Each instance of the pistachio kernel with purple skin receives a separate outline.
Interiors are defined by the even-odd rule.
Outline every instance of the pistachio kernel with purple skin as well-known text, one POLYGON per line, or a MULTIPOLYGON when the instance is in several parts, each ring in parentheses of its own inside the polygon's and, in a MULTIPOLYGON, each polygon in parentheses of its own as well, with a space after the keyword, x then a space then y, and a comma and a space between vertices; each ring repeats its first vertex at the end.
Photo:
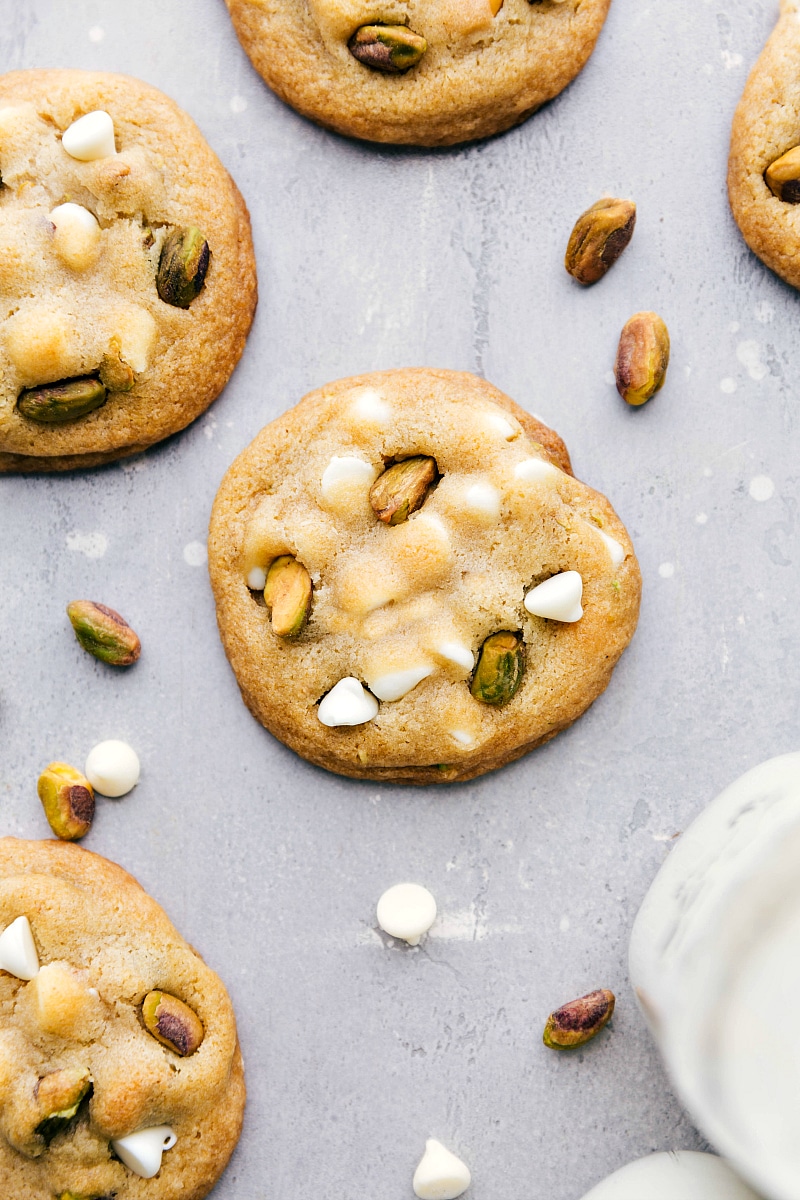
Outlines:
POLYGON ((107 664, 115 666, 127 666, 136 662, 140 656, 141 648, 140 638, 120 614, 108 606, 87 600, 78 600, 67 605, 67 613, 78 641, 84 650, 107 664))
POLYGON ((181 1000, 160 990, 150 991, 145 998, 142 1007, 142 1018, 147 1031, 162 1044, 180 1056, 187 1057, 195 1053, 203 1041, 205 1031, 202 1023, 193 1010, 181 1000))
POLYGON ((559 1008, 549 1016, 543 1034, 543 1041, 546 1046, 557 1050, 574 1048, 584 1045, 596 1036, 610 1020, 613 1014, 615 1005, 615 996, 610 990, 600 989, 590 993, 559 1008))
POLYGON ((43 771, 38 780, 37 789, 46 817, 54 834, 62 840, 71 841, 80 839, 89 832, 94 818, 95 808, 94 791, 88 779, 80 772, 66 763, 53 762, 43 771))
POLYGON ((377 23, 358 28, 347 43, 350 53, 363 65, 380 73, 397 75, 402 74, 418 64, 427 50, 427 40, 404 25, 385 25, 377 23))
POLYGON ((433 457, 419 455, 396 462, 387 468, 376 480, 370 490, 369 497, 371 506, 380 520, 386 524, 394 526, 403 522, 423 505, 438 476, 436 461, 433 457))
POLYGON ((565 256, 565 270, 583 286, 589 286, 600 280, 620 257, 632 238, 636 220, 636 207, 633 201, 624 199, 604 198, 593 205, 579 217, 571 233, 565 256))
POLYGON ((196 225, 184 228, 175 228, 167 234, 162 247, 156 278, 157 291, 160 299, 171 306, 187 309, 203 288, 211 257, 210 247, 201 230, 196 225))

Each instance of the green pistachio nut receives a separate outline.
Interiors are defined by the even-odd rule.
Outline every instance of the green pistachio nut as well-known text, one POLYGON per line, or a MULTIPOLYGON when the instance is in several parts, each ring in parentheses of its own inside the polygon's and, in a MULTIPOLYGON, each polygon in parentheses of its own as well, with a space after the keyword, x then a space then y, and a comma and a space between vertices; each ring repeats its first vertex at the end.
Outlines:
POLYGON ((123 359, 121 353, 121 345, 118 338, 112 337, 109 344, 109 348, 103 359, 98 373, 101 381, 109 391, 126 392, 131 390, 135 382, 135 374, 133 370, 123 359))
POLYGON ((601 279, 622 254, 632 238, 636 220, 636 205, 630 200, 607 198, 597 202, 579 217, 572 231, 565 256, 565 267, 568 273, 583 285, 590 285, 601 279))
POLYGON ((38 780, 37 789, 47 819, 54 834, 62 840, 71 841, 80 839, 89 832, 94 818, 95 802, 93 789, 88 779, 68 764, 54 761, 43 771, 38 780))
POLYGON ((437 476, 436 460, 428 456, 415 456, 395 463, 382 473, 372 486, 369 496, 371 506, 380 520, 389 525, 397 525, 405 521, 409 515, 422 506, 437 476))
POLYGON ((617 391, 630 406, 641 406, 660 390, 665 381, 670 355, 670 337, 664 321, 655 312, 639 312, 629 319, 621 333, 615 364, 615 374, 617 391))
POLYGON ((427 50, 427 41, 404 25, 373 24, 359 27, 349 40, 348 47, 352 55, 363 65, 386 74, 402 74, 417 65, 427 50))
POLYGON ((210 247, 199 227, 191 226, 186 228, 175 228, 165 238, 162 249, 156 279, 157 291, 163 301, 172 306, 187 309, 203 288, 211 256, 210 247))
POLYGON ((85 600, 70 602, 66 609, 77 640, 88 653, 108 664, 116 666, 127 666, 136 662, 140 656, 141 644, 137 635, 120 614, 105 605, 85 600))
POLYGON ((568 1049, 582 1046, 595 1037, 611 1019, 615 1005, 615 995, 607 989, 599 989, 561 1007, 549 1016, 543 1034, 544 1044, 553 1049, 568 1049))
POLYGON ((268 569, 264 591, 265 603, 271 611, 271 623, 273 631, 278 637, 289 638, 296 636, 302 631, 307 619, 313 590, 310 575, 304 566, 291 556, 283 555, 274 560, 268 569))
POLYGON ((77 1114, 80 1104, 92 1088, 89 1070, 65 1069, 50 1073, 39 1079, 35 1091, 35 1098, 41 1117, 36 1132, 48 1142, 66 1127, 77 1114))
POLYGON ((17 404, 19 412, 30 420, 47 424, 65 423, 76 420, 101 407, 107 400, 107 390, 101 380, 93 376, 86 376, 27 389, 20 394, 17 404))
POLYGON ((521 634, 504 631, 489 636, 483 644, 473 676, 470 690, 473 697, 482 702, 496 706, 502 706, 512 699, 521 684, 524 671, 524 651, 521 634))
POLYGON ((787 203, 794 204, 800 203, 800 145, 791 149, 772 163, 765 171, 765 180, 772 193, 779 199, 787 203))
POLYGON ((196 1052, 203 1040, 205 1031, 202 1023, 193 1010, 179 999, 161 991, 152 991, 145 997, 142 1008, 142 1019, 149 1033, 162 1044, 182 1057, 188 1057, 196 1052))

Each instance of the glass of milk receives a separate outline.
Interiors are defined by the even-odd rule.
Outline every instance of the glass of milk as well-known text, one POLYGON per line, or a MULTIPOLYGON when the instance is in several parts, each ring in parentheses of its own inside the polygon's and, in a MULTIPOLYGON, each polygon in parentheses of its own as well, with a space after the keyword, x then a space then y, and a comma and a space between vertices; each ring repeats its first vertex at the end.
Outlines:
POLYGON ((771 760, 748 772, 714 800, 681 837, 649 890, 635 922, 630 945, 630 977, 679 1096, 706 1137, 753 1185, 772 1200, 797 1200, 800 1195, 800 752, 771 760))

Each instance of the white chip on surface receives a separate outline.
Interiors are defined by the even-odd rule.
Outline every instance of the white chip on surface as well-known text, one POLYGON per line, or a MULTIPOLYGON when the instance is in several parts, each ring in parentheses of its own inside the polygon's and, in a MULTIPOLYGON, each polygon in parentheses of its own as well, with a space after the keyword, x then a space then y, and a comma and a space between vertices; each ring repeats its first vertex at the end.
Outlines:
POLYGON ((470 649, 462 644, 454 641, 443 641, 436 644, 434 649, 437 654, 467 671, 472 671, 474 667, 474 655, 470 649))
POLYGON ((517 464, 514 470, 515 477, 524 482, 540 482, 554 479, 560 472, 555 465, 538 458, 530 458, 517 464))
POLYGON ((368 424, 382 425, 388 423, 392 415, 392 407, 375 388, 364 388, 353 402, 350 409, 352 416, 363 421, 368 424))
POLYGON ((437 911, 436 901, 431 892, 422 885, 413 883, 402 883, 393 886, 383 893, 378 902, 377 909, 377 918, 379 926, 390 936, 404 940, 413 946, 418 945, 422 937, 431 927, 436 919, 437 911))
POLYGON ((607 534, 599 528, 597 531, 605 544, 614 565, 617 566, 623 562, 626 556, 626 552, 623 546, 614 538, 607 534))
POLYGON ((62 137, 62 147, 75 160, 87 162, 109 157, 116 154, 114 126, 111 116, 103 110, 96 110, 85 115, 74 122, 66 129, 62 137))
POLYGON ((112 1148, 125 1165, 138 1176, 145 1179, 153 1178, 161 1168, 162 1154, 176 1144, 177 1138, 172 1128, 166 1125, 162 1125, 141 1130, 129 1135, 111 1141, 112 1148))
POLYGON ((434 667, 427 663, 423 663, 402 670, 384 673, 379 676, 366 678, 370 689, 379 700, 389 702, 399 700, 416 687, 418 683, 433 673, 434 667))
POLYGON ((116 798, 126 795, 138 782, 140 774, 140 763, 135 751, 126 743, 120 740, 110 739, 95 746, 88 755, 85 766, 85 774, 94 789, 105 797, 116 798))
POLYGON ((417 1168, 413 1178, 413 1189, 419 1200, 455 1200, 464 1193, 471 1184, 471 1175, 467 1166, 441 1143, 435 1139, 427 1139, 425 1153, 417 1168))
POLYGON ((454 729, 450 731, 450 736, 459 744, 465 746, 470 746, 474 744, 476 739, 470 732, 462 729, 454 729))
POLYGON ((488 522, 495 522, 499 520, 501 509, 501 494, 494 486, 488 483, 478 483, 473 485, 467 490, 464 501, 466 510, 473 516, 488 522))
POLYGON ((16 918, 0 935, 0 969, 24 981, 30 981, 39 973, 39 960, 28 917, 23 915, 16 918))
POLYGON ((318 716, 321 723, 329 727, 353 726, 365 723, 373 719, 378 714, 379 706, 375 697, 365 690, 359 680, 352 677, 345 677, 336 684, 319 703, 318 716))
POLYGON ((583 582, 581 575, 575 571, 566 571, 551 577, 533 589, 525 596, 524 603, 528 612, 537 616, 566 623, 578 622, 583 616, 582 600, 583 582))

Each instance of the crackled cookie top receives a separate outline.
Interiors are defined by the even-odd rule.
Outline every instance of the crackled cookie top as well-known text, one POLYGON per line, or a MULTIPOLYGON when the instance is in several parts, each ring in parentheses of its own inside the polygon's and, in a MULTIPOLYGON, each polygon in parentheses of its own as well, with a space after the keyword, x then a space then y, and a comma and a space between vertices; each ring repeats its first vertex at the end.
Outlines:
POLYGON ((800 6, 797 0, 782 0, 780 20, 751 73, 733 121, 728 177, 728 189, 733 214, 748 245, 768 266, 794 287, 800 287, 800 77, 797 72, 800 61, 800 6))
POLYGON ((247 213, 234 185, 189 118, 160 92, 128 77, 73 71, 29 71, 0 76, 0 469, 25 466, 24 458, 47 459, 51 466, 81 465, 81 456, 109 457, 148 445, 183 427, 208 405, 221 388, 241 353, 254 306, 255 282, 247 213))
POLYGON ((360 0, 226 0, 241 41, 263 78, 281 97, 305 115, 341 133, 376 141, 433 145, 454 143, 492 134, 514 125, 561 91, 581 69, 592 52, 611 0, 382 0, 379 4, 360 0))
POLYGON ((426 780, 469 777, 517 756, 571 722, 601 692, 636 623, 640 577, 629 539, 607 500, 573 478, 565 448, 557 436, 484 381, 451 371, 398 371, 345 380, 312 394, 264 431, 229 470, 218 495, 211 524, 210 563, 222 637, 247 702, 271 731, 314 762, 345 773, 426 780))
POLYGON ((0 1183, 4 1195, 19 1200, 134 1198, 198 1200, 212 1188, 239 1137, 245 1090, 233 1012, 223 984, 179 935, 157 904, 120 867, 71 844, 0 839, 0 1183))

